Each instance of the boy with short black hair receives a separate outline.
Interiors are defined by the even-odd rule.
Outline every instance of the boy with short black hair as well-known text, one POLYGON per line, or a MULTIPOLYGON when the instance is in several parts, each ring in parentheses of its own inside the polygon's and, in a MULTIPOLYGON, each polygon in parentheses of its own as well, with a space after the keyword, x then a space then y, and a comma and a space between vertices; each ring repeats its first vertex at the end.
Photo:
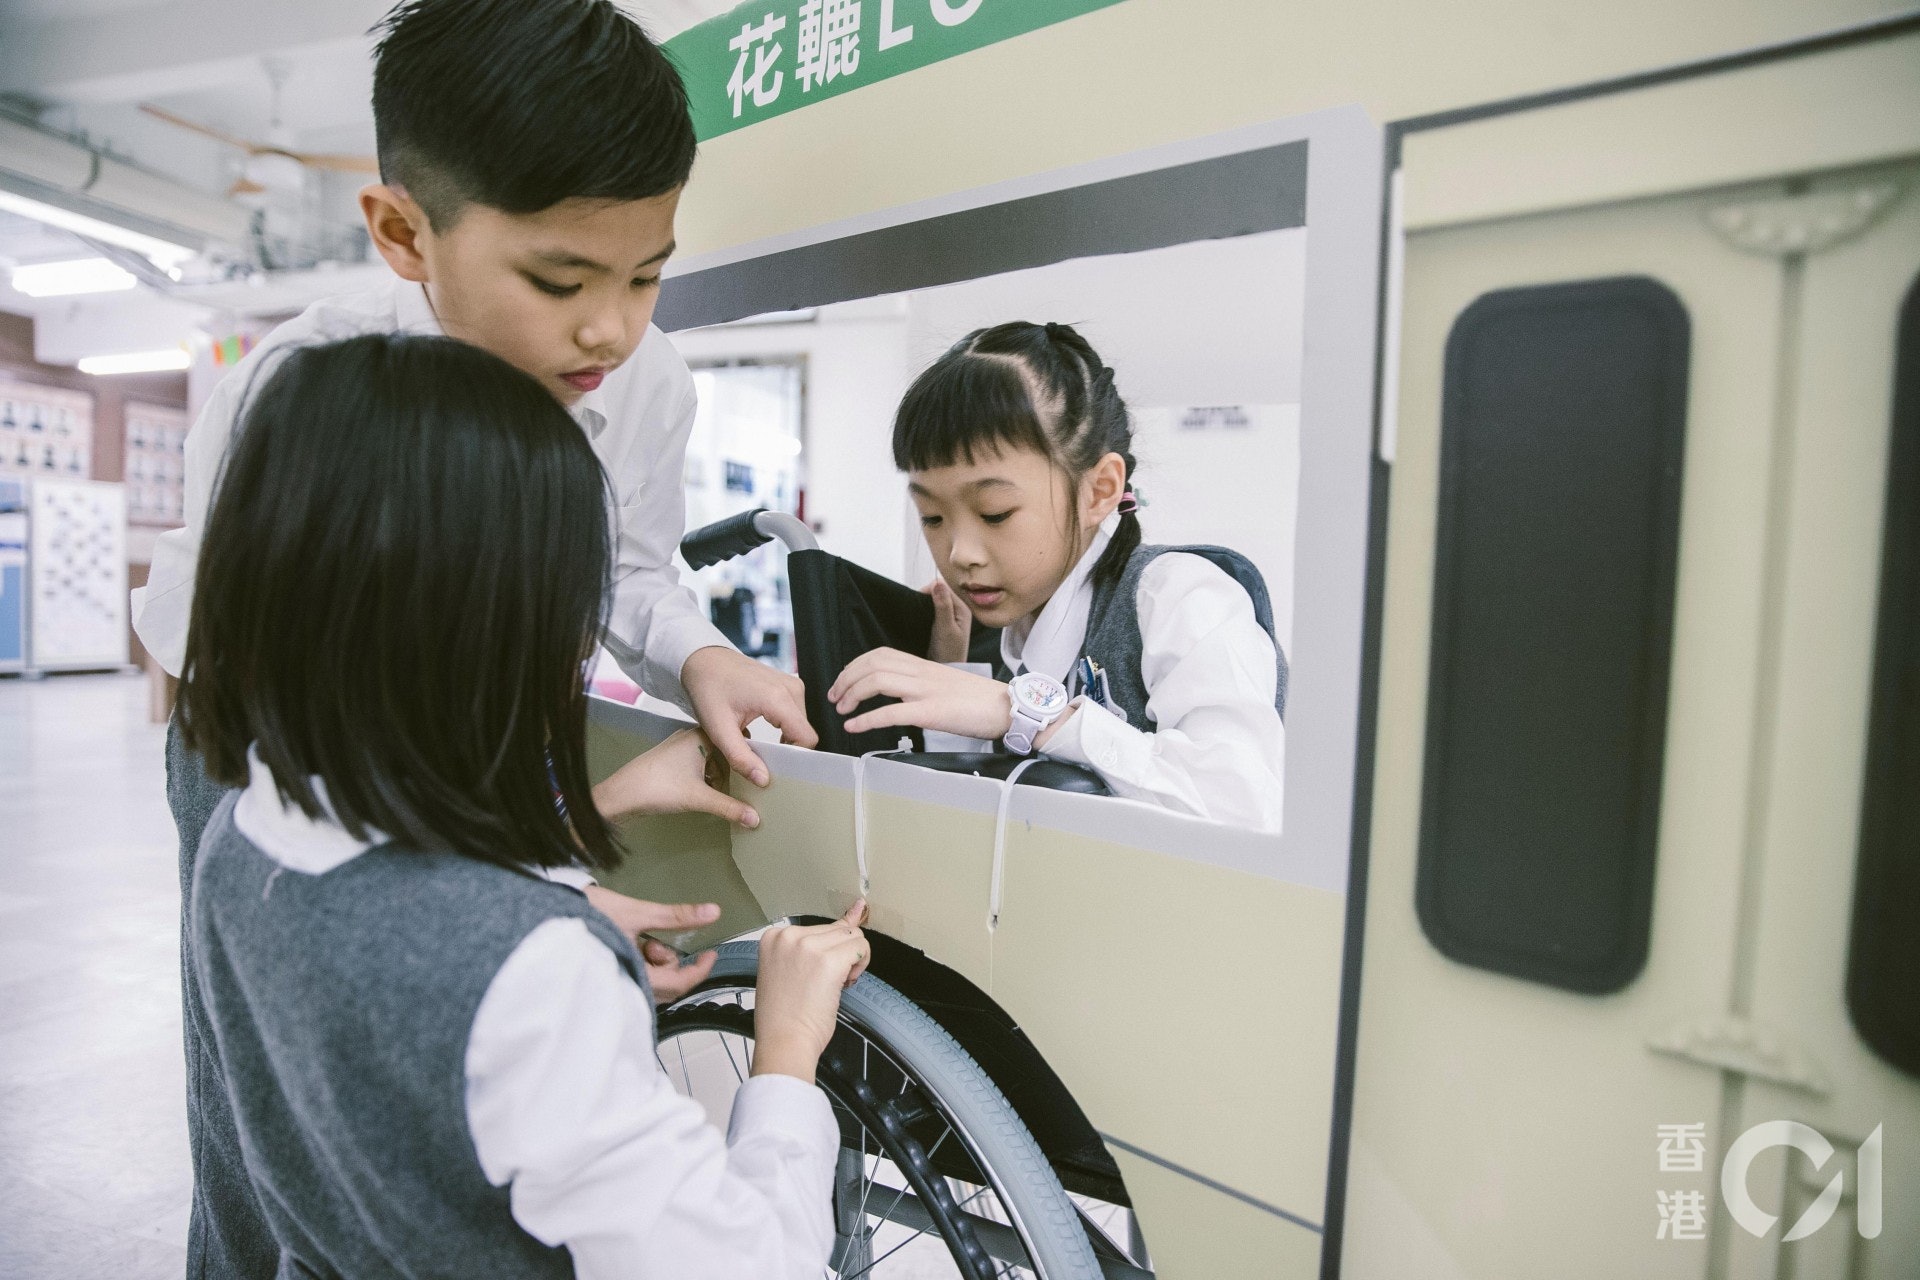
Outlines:
MULTIPOLYGON (((674 250, 674 215, 696 151, 685 89, 665 55, 609 0, 406 0, 380 24, 373 101, 383 178, 359 197, 372 243, 398 278, 370 291, 322 301, 274 332, 212 394, 187 440, 186 525, 159 538, 147 586, 134 593, 135 630, 171 674, 182 672, 199 540, 229 437, 255 375, 289 348, 367 333, 445 334, 488 350, 537 379, 579 423, 608 475, 618 537, 604 647, 646 689, 690 710, 731 765, 764 786, 767 776, 743 729, 762 716, 794 743, 814 745, 799 681, 741 656, 710 623, 671 563, 685 520, 681 483, 696 394, 685 364, 651 322, 663 265, 674 250)), ((279 1262, 241 1165, 232 1117, 191 972, 191 935, 185 913, 201 831, 222 794, 172 727, 168 739, 168 795, 181 839, 189 1125, 197 1183, 189 1240, 189 1276, 272 1277, 279 1262)), ((628 934, 710 923, 716 907, 651 905, 588 885, 589 897, 628 934)), ((647 944, 654 990, 667 998, 699 981, 708 965, 675 969, 665 948, 647 944)))

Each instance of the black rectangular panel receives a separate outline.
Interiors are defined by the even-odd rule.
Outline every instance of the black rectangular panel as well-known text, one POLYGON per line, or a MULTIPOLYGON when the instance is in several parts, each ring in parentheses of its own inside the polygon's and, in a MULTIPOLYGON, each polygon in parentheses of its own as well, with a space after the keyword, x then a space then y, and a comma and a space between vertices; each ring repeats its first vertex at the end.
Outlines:
POLYGON ((1296 141, 917 220, 678 277, 666 283, 654 322, 667 332, 975 279, 1072 259, 1143 251, 1205 240, 1230 238, 1305 225, 1308 142, 1296 141))
POLYGON ((1846 1001, 1855 1027, 1875 1052, 1910 1074, 1920 1075, 1920 283, 1917 279, 1904 304, 1897 334, 1896 373, 1876 647, 1846 1001))
POLYGON ((1634 277, 1505 290, 1482 296, 1458 318, 1447 343, 1429 699, 1417 903, 1424 930, 1442 952, 1463 962, 1571 990, 1600 993, 1625 987, 1644 965, 1649 936, 1665 730, 1689 355, 1689 322, 1679 298, 1655 280, 1634 277))

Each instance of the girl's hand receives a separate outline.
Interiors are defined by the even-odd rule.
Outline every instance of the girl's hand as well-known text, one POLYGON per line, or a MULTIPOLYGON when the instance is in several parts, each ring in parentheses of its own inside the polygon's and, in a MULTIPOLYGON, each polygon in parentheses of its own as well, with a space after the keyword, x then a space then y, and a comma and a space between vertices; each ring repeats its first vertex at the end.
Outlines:
POLYGON ((928 660, 942 664, 965 662, 968 658, 973 618, 970 608, 948 585, 943 578, 937 576, 926 589, 934 605, 934 619, 927 656, 928 660))
POLYGON ((859 927, 866 915, 865 899, 857 901, 839 922, 815 926, 786 926, 767 930, 760 939, 754 1018, 756 1040, 752 1075, 785 1074, 813 1083, 818 1059, 835 1031, 840 992, 853 984, 865 970, 871 958, 870 946, 859 927))
POLYGON ((726 790, 728 764, 698 730, 680 730, 621 768, 593 789, 596 808, 609 820, 640 814, 654 815, 687 812, 710 813, 752 830, 759 825, 759 816, 750 806, 732 797, 726 790))
POLYGON ((718 920, 721 913, 717 904, 661 904, 629 897, 595 883, 582 890, 590 903, 635 941, 643 959, 656 1005, 665 1006, 685 995, 709 976, 718 954, 707 950, 683 965, 676 951, 646 935, 651 932, 673 933, 696 929, 718 920))
POLYGON ((897 726, 911 726, 938 730, 977 739, 999 740, 1011 726, 1011 703, 1007 686, 989 677, 972 674, 886 647, 868 652, 847 665, 828 693, 842 716, 877 695, 901 700, 847 720, 846 729, 852 733, 897 726))

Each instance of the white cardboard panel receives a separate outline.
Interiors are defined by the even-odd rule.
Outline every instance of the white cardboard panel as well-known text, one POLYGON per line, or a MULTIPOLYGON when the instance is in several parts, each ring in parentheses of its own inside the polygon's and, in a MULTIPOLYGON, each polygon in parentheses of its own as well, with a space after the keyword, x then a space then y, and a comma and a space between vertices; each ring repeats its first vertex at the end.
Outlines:
POLYGON ((1312 847, 1305 842, 1227 826, 1179 814, 1142 802, 1023 787, 1016 789, 1008 820, 1037 828, 1078 834, 1132 848, 1150 850, 1186 861, 1227 868, 1263 878, 1345 893, 1348 852, 1344 847, 1312 847))
POLYGON ((775 770, 769 787, 763 790, 736 776, 732 793, 754 805, 763 820, 758 830, 733 832, 733 861, 768 915, 772 919, 795 915, 837 916, 861 893, 854 847, 852 788, 809 781, 775 770))
POLYGON ((1331 1121, 1345 907, 1343 895, 1017 821, 1009 831, 999 927, 993 938, 993 997, 1019 1022, 1100 1131, 1311 1221, 1321 1213, 1331 1121))
POLYGON ((871 791, 867 797, 871 880, 871 926, 909 943, 989 992, 992 985, 992 939, 987 926, 993 841, 992 814, 931 804, 871 791))

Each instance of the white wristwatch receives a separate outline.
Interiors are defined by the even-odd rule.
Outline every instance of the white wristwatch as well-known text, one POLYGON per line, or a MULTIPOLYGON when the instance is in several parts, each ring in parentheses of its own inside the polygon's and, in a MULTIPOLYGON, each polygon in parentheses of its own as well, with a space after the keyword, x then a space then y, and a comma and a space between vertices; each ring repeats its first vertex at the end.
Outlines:
POLYGON ((1066 687, 1057 680, 1040 673, 1028 672, 1017 676, 1010 682, 1011 725, 1003 740, 1006 747, 1015 754, 1028 755, 1033 751, 1035 738, 1065 713, 1070 700, 1066 687))

